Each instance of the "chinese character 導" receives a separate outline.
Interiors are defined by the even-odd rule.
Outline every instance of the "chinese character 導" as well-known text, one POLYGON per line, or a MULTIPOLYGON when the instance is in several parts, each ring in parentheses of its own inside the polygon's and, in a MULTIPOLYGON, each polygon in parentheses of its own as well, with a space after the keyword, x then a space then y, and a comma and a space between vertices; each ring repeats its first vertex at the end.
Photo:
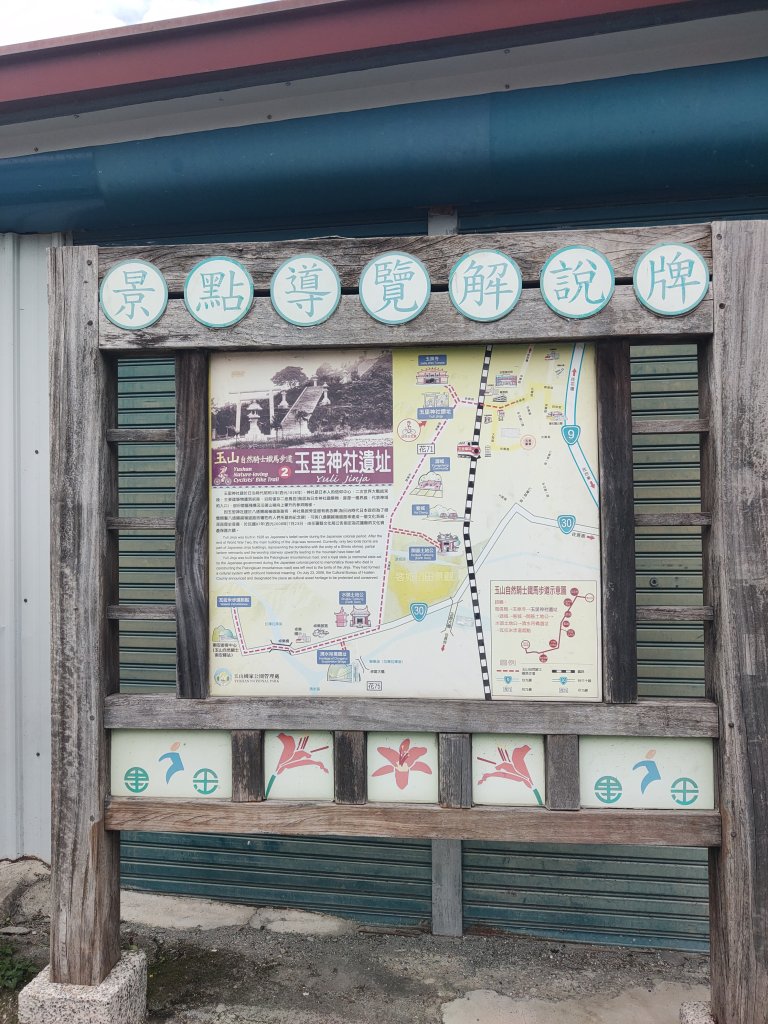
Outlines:
POLYGON ((304 264, 299 267, 290 267, 288 281, 290 286, 286 293, 286 300, 292 305, 306 313, 307 317, 311 319, 315 314, 315 306, 324 300, 330 294, 328 290, 323 290, 320 285, 320 272, 322 267, 314 260, 310 265, 304 264))

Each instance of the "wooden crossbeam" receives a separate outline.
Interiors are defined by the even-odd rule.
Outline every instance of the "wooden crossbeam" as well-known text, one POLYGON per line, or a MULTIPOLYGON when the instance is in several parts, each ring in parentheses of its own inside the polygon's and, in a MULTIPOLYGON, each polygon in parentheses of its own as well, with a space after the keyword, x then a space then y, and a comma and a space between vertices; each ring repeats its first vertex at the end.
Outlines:
POLYGON ((684 513, 635 513, 634 518, 635 526, 694 526, 709 527, 712 523, 712 517, 710 513, 692 512, 684 513))
POLYGON ((172 605, 164 605, 136 604, 134 605, 108 605, 107 610, 107 618, 111 620, 176 620, 176 608, 172 605))
POLYGON ((324 834, 343 836, 487 840, 503 838, 507 842, 555 842, 560 843, 711 847, 721 844, 721 820, 717 811, 582 810, 567 814, 542 808, 507 808, 499 807, 445 808, 433 805, 369 804, 362 806, 321 803, 296 803, 284 801, 234 802, 211 799, 155 799, 112 797, 107 801, 106 824, 108 829, 232 834, 265 832, 289 835, 324 834))
POLYGON ((123 428, 109 428, 106 433, 107 441, 112 444, 131 443, 175 443, 175 428, 123 428))
POLYGON ((108 728, 197 729, 316 729, 374 731, 425 730, 446 733, 475 732, 598 735, 679 736, 718 736, 717 706, 710 701, 690 699, 642 700, 635 704, 567 703, 547 702, 398 699, 355 697, 315 697, 271 698, 236 696, 181 701, 168 694, 115 694, 106 699, 106 724, 108 728))
POLYGON ((702 418, 682 419, 673 418, 659 419, 633 418, 632 423, 632 434, 706 434, 709 429, 708 421, 702 418))
POLYGON ((181 294, 187 273, 201 260, 225 253, 243 263, 251 273, 256 291, 267 292, 275 269, 284 261, 303 251, 325 257, 334 263, 344 290, 356 290, 361 269, 372 257, 393 250, 405 251, 419 258, 427 267, 434 288, 446 288, 452 266, 461 256, 475 249, 491 248, 509 253, 518 262, 525 284, 537 286, 541 268, 552 253, 565 246, 574 244, 574 234, 580 244, 590 246, 605 254, 611 262, 618 281, 630 281, 637 259, 660 241, 679 242, 693 246, 707 259, 711 258, 712 246, 710 224, 690 225, 666 225, 662 227, 630 227, 511 233, 507 232, 362 238, 336 237, 315 238, 300 242, 294 240, 244 243, 130 246, 102 248, 99 253, 99 278, 111 267, 124 259, 143 259, 154 263, 164 274, 171 294, 181 294))
POLYGON ((637 621, 654 621, 685 622, 712 620, 714 615, 712 606, 638 606, 637 611, 637 621))
POLYGON ((107 516, 106 520, 107 530, 156 531, 175 531, 176 523, 175 516, 142 516, 138 517, 126 516, 107 516))
POLYGON ((686 317, 660 318, 639 303, 631 285, 617 285, 609 304, 596 316, 579 320, 566 320, 549 309, 537 289, 525 289, 512 314, 496 322, 473 322, 455 311, 446 292, 434 292, 424 312, 414 320, 399 326, 382 324, 367 315, 356 295, 343 295, 336 313, 325 322, 308 328, 290 324, 277 314, 268 296, 257 296, 246 318, 230 328, 216 332, 194 320, 181 299, 173 299, 158 322, 145 330, 123 331, 100 314, 99 345, 104 352, 149 354, 182 352, 186 350, 211 351, 262 350, 338 347, 341 338, 345 346, 384 347, 513 343, 557 342, 643 338, 645 343, 686 344, 711 336, 713 324, 712 300, 706 299, 686 317))

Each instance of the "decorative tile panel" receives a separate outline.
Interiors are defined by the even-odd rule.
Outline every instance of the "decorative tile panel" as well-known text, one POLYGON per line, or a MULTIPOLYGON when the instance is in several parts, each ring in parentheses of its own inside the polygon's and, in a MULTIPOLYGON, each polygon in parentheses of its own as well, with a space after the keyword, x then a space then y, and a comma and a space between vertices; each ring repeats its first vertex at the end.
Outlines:
POLYGON ((229 732, 201 730, 113 730, 111 734, 111 791, 114 796, 186 798, 205 798, 230 799, 232 792, 231 740, 229 732))
POLYGON ((700 738, 582 737, 580 741, 580 776, 581 802, 584 807, 701 810, 714 809, 714 761, 712 740, 700 738))
POLYGON ((265 799, 304 801, 309 800, 332 801, 334 797, 334 763, 333 736, 331 732, 289 732, 267 731, 264 738, 265 799))
POLYGON ((367 740, 368 784, 368 801, 373 802, 438 803, 438 749, 437 736, 432 733, 369 733, 367 740))
POLYGON ((545 799, 545 769, 544 740, 542 735, 474 734, 472 740, 472 759, 473 803, 482 805, 543 806, 545 799))

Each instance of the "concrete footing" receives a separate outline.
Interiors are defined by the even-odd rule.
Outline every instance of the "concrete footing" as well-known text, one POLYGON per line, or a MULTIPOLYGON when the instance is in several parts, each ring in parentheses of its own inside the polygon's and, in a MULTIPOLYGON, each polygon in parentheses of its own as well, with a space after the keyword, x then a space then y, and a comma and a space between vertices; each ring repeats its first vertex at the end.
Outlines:
POLYGON ((119 962, 102 983, 96 986, 67 985, 51 982, 49 966, 19 993, 18 1012, 19 1024, 143 1024, 146 1012, 147 968, 145 955, 140 952, 123 953, 119 962))
POLYGON ((680 1012, 680 1024, 715 1024, 713 1017, 711 1016, 709 1004, 700 1002, 687 1002, 682 1004, 680 1012))

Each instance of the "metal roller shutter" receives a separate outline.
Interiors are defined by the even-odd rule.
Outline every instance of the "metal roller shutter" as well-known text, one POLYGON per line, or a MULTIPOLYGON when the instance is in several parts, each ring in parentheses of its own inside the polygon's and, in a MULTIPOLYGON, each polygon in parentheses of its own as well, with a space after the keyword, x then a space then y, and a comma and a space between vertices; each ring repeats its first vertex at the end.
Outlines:
MULTIPOLYGON (((708 932, 706 854, 693 850, 535 846, 489 843, 464 843, 464 915, 468 930, 496 929, 561 939, 695 950, 706 948, 708 932)), ((211 897, 259 905, 280 905, 336 913, 384 926, 422 926, 430 917, 430 847, 428 842, 123 833, 123 884, 133 888, 211 897)), ((643 604, 700 602, 701 545, 699 531, 681 528, 640 528, 637 536, 638 599, 643 604)), ((636 505, 645 510, 698 510, 698 437, 641 435, 635 447, 636 505)), ((701 626, 642 624, 638 630, 641 694, 691 696, 704 692, 701 626)), ((670 349, 636 349, 633 356, 633 406, 635 415, 691 416, 698 410, 695 348, 670 349)), ((174 361, 136 358, 122 361, 119 368, 120 426, 172 426, 174 415, 174 361)), ((175 631, 172 623, 122 622, 121 627, 121 685, 124 690, 153 690, 174 686, 175 631)), ((173 448, 167 445, 125 445, 120 450, 121 511, 126 514, 173 512, 173 448)), ((173 537, 152 532, 121 535, 121 597, 126 600, 163 603, 174 599, 173 537)))

